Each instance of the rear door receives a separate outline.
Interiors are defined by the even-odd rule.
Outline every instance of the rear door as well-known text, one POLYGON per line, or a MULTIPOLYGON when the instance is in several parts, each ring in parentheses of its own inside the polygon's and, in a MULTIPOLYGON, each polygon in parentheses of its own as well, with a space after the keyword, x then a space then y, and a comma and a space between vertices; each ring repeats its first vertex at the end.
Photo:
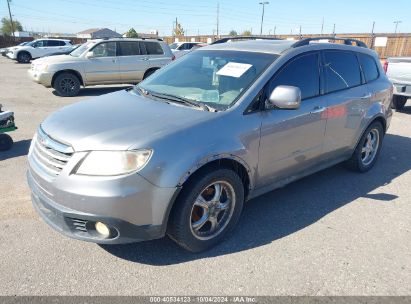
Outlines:
POLYGON ((326 122, 322 115, 326 108, 326 100, 321 94, 320 52, 310 52, 298 56, 292 59, 277 72, 269 83, 265 95, 269 96, 278 85, 288 85, 300 88, 302 95, 302 100, 300 108, 295 110, 274 109, 261 112, 262 120, 258 170, 258 177, 257 186, 261 187, 284 180, 304 171, 318 163, 322 155, 322 151, 326 122))
POLYGON ((322 114, 327 120, 326 133, 324 143, 324 152, 330 158, 338 158, 350 152, 354 141, 357 136, 360 125, 370 101, 371 96, 367 86, 362 78, 361 71, 356 52, 337 50, 325 50, 323 52, 325 83, 326 87, 325 91, 325 95, 327 102, 327 110, 322 114))
POLYGON ((93 58, 88 58, 84 66, 84 70, 86 77, 86 83, 88 84, 121 83, 121 78, 118 59, 116 54, 117 52, 117 43, 113 41, 99 43, 90 50, 93 54, 93 58))
POLYGON ((126 83, 128 82, 133 83, 138 82, 142 80, 145 72, 149 66, 148 61, 148 57, 142 53, 141 48, 141 42, 137 41, 121 41, 117 43, 119 47, 118 57, 119 65, 121 76, 121 80, 126 83))
POLYGON ((46 55, 54 53, 64 49, 65 43, 64 41, 54 40, 46 40, 45 42, 46 44, 46 48, 45 46, 43 56, 46 55))
POLYGON ((159 42, 153 41, 142 41, 142 44, 147 58, 148 64, 148 68, 159 68, 165 65, 171 61, 171 59, 165 56, 164 51, 159 42))

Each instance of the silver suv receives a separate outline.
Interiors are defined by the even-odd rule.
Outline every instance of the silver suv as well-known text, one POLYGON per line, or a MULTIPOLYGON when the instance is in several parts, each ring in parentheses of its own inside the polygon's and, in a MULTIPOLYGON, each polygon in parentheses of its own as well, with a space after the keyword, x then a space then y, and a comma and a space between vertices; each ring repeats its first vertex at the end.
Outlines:
POLYGON ((112 93, 65 107, 49 117, 41 124, 32 142, 29 154, 28 182, 31 188, 34 206, 46 222, 63 234, 82 240, 108 244, 131 242, 160 238, 167 234, 181 246, 195 252, 207 249, 221 241, 238 224, 245 201, 335 164, 345 162, 348 168, 361 172, 370 170, 377 160, 392 114, 390 106, 393 89, 380 64, 376 53, 357 42, 362 47, 351 45, 352 40, 344 40, 345 45, 334 43, 311 43, 313 39, 297 41, 247 41, 228 44, 219 44, 198 49, 162 69, 132 89, 112 93))
POLYGON ((149 40, 141 39, 99 39, 89 41, 76 49, 68 55, 63 55, 41 58, 32 62, 29 74, 34 81, 48 87, 53 87, 60 96, 74 96, 78 95, 81 86, 109 84, 137 83, 146 78, 160 68, 171 62, 175 58, 169 47, 165 42, 153 39, 149 40))

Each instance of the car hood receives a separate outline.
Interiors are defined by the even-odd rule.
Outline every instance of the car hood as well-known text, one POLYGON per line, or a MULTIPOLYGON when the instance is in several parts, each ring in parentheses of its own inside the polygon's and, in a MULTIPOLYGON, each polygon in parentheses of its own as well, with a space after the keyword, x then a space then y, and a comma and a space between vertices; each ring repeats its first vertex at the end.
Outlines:
POLYGON ((66 55, 62 54, 64 55, 57 55, 48 57, 44 57, 37 59, 32 62, 35 64, 41 64, 45 63, 50 64, 64 63, 71 62, 75 62, 82 61, 83 59, 79 57, 75 57, 70 55, 66 55))
POLYGON ((177 132, 184 128, 189 128, 206 120, 214 118, 217 113, 204 111, 177 104, 170 104, 141 96, 131 90, 125 90, 108 94, 86 101, 82 101, 65 107, 48 117, 41 125, 42 130, 53 139, 72 146, 75 151, 104 150, 126 150, 130 148, 150 148, 150 143, 171 133, 177 132))

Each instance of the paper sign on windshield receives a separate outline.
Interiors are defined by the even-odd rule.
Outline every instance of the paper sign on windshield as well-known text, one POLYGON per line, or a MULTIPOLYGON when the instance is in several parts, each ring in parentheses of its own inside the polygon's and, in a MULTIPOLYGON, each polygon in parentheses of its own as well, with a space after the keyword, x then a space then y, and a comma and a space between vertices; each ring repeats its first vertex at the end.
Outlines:
POLYGON ((216 73, 217 75, 224 76, 228 76, 238 78, 242 76, 252 65, 251 64, 237 63, 233 62, 229 62, 216 73))

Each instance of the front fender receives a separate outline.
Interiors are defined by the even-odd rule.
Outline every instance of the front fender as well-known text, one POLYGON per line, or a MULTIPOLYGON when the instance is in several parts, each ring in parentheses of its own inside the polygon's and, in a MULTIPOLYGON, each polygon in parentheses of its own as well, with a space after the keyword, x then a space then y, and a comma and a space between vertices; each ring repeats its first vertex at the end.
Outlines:
POLYGON ((223 115, 222 119, 216 120, 208 121, 192 128, 188 128, 172 135, 166 136, 151 146, 154 152, 150 161, 140 173, 141 175, 154 184, 160 187, 177 187, 183 184, 193 173, 206 164, 212 161, 220 159, 231 159, 237 161, 245 167, 249 175, 250 184, 253 185, 258 163, 258 152, 260 137, 260 131, 261 121, 259 115, 250 115, 237 117, 233 115, 223 115))

